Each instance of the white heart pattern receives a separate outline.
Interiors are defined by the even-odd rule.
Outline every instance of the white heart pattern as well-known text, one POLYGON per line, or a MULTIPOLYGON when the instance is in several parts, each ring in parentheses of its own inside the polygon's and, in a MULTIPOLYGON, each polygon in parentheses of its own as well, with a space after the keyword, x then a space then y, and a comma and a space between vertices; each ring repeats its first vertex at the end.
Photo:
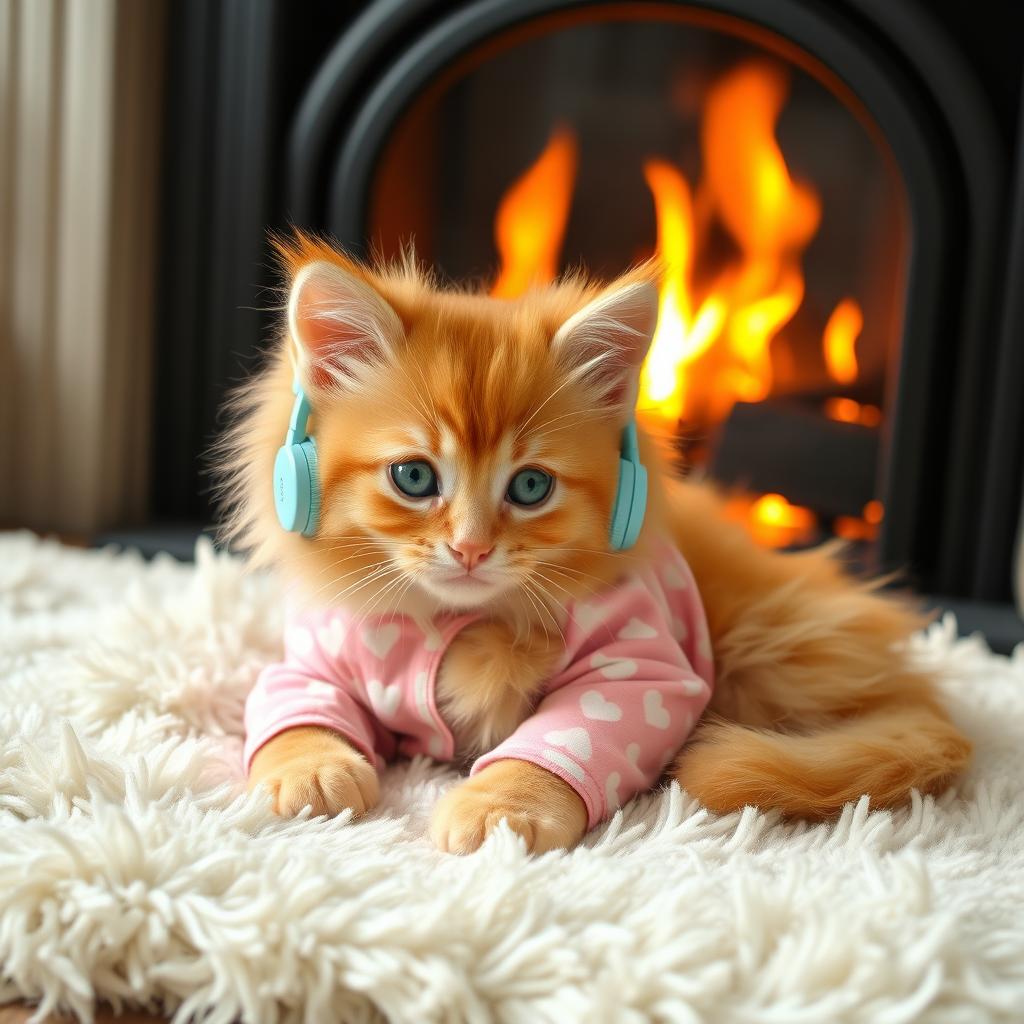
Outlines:
POLYGON ((672 617, 671 624, 671 630, 673 638, 680 643, 684 643, 687 639, 689 635, 689 630, 685 621, 677 617, 672 617))
POLYGON ((286 635, 286 648, 301 656, 308 655, 313 650, 314 644, 314 640, 312 635, 307 629, 297 626, 289 628, 286 635))
POLYGON ((607 805, 609 809, 618 809, 620 805, 620 800, 618 791, 621 780, 621 775, 617 772, 611 772, 606 779, 605 790, 607 805))
POLYGON ((619 721, 622 717, 622 710, 620 706, 608 700, 597 690, 588 690, 580 697, 580 708, 585 717, 591 720, 612 722, 619 721))
POLYGON ((371 705, 379 718, 388 718, 394 715, 398 707, 401 697, 400 685, 395 682, 385 687, 379 679, 372 679, 367 682, 366 688, 371 705))
POLYGON ((639 744, 634 742, 629 744, 626 749, 626 757, 634 768, 638 767, 638 763, 641 752, 641 748, 639 744))
POLYGON ((653 727, 660 729, 667 729, 671 722, 671 717, 667 709, 663 707, 662 693, 658 690, 647 690, 644 695, 643 704, 645 721, 653 727))
POLYGON ((570 729, 550 731, 544 734, 543 739, 554 746, 564 747, 581 760, 590 761, 592 754, 592 748, 591 737, 584 727, 575 727, 570 729))
POLYGON ((560 751, 549 748, 542 749, 542 756, 551 763, 557 765, 562 768, 570 775, 579 781, 583 781, 586 775, 580 765, 560 751))
POLYGON ((620 629, 617 635, 619 639, 626 640, 635 640, 652 639, 658 637, 658 631, 647 623, 633 616, 626 625, 620 629))
POLYGON ((333 618, 329 623, 317 629, 317 637, 320 647, 324 654, 336 660, 344 644, 345 634, 344 626, 338 618, 333 618))
POLYGON ((661 571, 661 577, 665 585, 671 589, 682 590, 688 589, 689 582, 676 566, 668 563, 661 571))
POLYGON ((400 627, 395 621, 379 626, 364 626, 362 633, 363 644, 378 658, 384 660, 398 640, 400 633, 400 627))
POLYGON ((337 696, 337 688, 331 683, 321 680, 312 680, 307 683, 305 689, 306 693, 318 697, 328 697, 332 698, 337 696))
POLYGON ((611 658, 597 651, 591 658, 592 667, 599 669, 604 677, 608 679, 625 679, 634 676, 637 671, 637 665, 632 659, 618 658, 611 658))
POLYGON ((706 684, 704 680, 698 677, 686 677, 681 680, 681 684, 685 693, 691 696, 697 696, 702 694, 706 688, 706 684))
POLYGON ((590 632, 603 621, 607 613, 607 608, 585 602, 581 602, 574 605, 571 616, 582 628, 586 632, 590 632))

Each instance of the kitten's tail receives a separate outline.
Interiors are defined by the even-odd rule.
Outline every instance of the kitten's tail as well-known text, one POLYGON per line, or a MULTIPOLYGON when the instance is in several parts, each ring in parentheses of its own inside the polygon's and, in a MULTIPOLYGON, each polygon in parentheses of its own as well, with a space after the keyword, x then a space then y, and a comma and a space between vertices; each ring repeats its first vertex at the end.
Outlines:
POLYGON ((904 648, 907 637, 925 621, 902 601, 879 594, 879 584, 863 584, 847 578, 828 550, 787 556, 759 548, 741 529, 723 521, 719 500, 705 488, 675 484, 670 495, 673 532, 698 581, 708 617, 716 660, 716 685, 708 715, 678 756, 673 771, 680 784, 712 810, 724 812, 752 805, 804 817, 827 817, 867 792, 874 807, 904 803, 912 789, 935 793, 968 764, 972 748, 939 704, 931 675, 914 664, 904 648))

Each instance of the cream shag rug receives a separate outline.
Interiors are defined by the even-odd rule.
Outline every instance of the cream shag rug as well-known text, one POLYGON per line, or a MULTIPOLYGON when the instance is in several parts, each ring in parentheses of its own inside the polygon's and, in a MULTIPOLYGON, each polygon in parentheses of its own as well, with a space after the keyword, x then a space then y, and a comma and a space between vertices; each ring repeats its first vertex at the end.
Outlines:
POLYGON ((920 656, 948 668, 947 694, 958 720, 977 744, 977 761, 958 789, 889 814, 851 805, 832 826, 786 824, 753 810, 717 818, 675 787, 638 799, 572 853, 530 858, 509 832, 495 834, 477 854, 461 859, 436 853, 424 838, 430 807, 455 775, 425 761, 396 766, 385 775, 383 804, 365 820, 276 820, 262 798, 245 796, 240 773, 242 702, 261 665, 277 653, 280 606, 273 579, 245 576, 241 562, 199 546, 197 566, 67 549, 22 534, 0 536, 0 1002, 20 997, 89 1017, 94 998, 219 1021, 588 1021, 863 1022, 1024 1020, 1024 651, 1012 660, 994 657, 979 640, 957 641, 950 620, 919 639, 920 656))

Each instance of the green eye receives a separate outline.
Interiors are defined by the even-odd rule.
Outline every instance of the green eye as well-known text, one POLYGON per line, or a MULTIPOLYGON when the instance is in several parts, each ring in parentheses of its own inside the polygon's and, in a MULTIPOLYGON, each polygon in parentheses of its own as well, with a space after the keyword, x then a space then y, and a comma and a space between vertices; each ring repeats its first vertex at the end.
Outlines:
POLYGON ((406 463, 394 464, 390 465, 390 475, 397 488, 406 495, 413 498, 423 498, 437 495, 439 491, 437 476, 432 466, 427 461, 413 461, 406 463))
POLYGON ((516 504, 524 506, 531 506, 540 503, 550 492, 554 479, 544 471, 534 468, 526 468, 516 473, 510 481, 507 493, 508 500, 516 504))

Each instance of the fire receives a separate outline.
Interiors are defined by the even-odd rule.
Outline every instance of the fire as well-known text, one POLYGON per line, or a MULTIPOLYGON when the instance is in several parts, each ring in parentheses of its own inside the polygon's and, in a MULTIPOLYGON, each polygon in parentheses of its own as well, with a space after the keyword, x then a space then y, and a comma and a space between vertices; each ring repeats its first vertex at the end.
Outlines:
POLYGON ((646 400, 656 405, 662 417, 677 423, 683 415, 687 382, 682 372, 685 365, 699 357, 714 342, 722 327, 726 313, 726 304, 720 296, 708 296, 695 316, 687 283, 691 276, 694 252, 694 234, 692 198, 689 186, 681 173, 665 161, 651 160, 644 164, 645 179, 654 197, 658 230, 657 251, 664 267, 664 276, 659 295, 659 316, 650 351, 642 369, 640 386, 641 404, 646 400))
POLYGON ((871 500, 864 506, 861 518, 851 517, 837 517, 833 523, 833 532, 839 537, 853 541, 872 541, 876 539, 878 534, 878 528, 884 516, 884 509, 881 501, 871 500))
POLYGON ((506 192, 498 209, 495 225, 495 241, 501 260, 501 272, 491 291, 495 297, 509 298, 521 294, 534 284, 544 284, 555 278, 571 203, 577 163, 577 145, 573 133, 560 127, 552 135, 540 157, 506 192))
POLYGON ((711 88, 705 110, 701 140, 704 174, 697 193, 703 207, 729 232, 737 251, 735 258, 702 287, 697 256, 707 247, 707 222, 699 239, 695 230, 690 188, 678 170, 658 160, 645 164, 645 178, 654 198, 658 227, 657 253, 666 270, 661 284, 658 328, 641 380, 638 410, 650 426, 672 434, 681 419, 707 424, 723 420, 735 400, 758 401, 768 396, 772 386, 771 343, 798 310, 805 290, 798 255, 817 231, 821 205, 814 191, 792 180, 773 132, 786 97, 786 77, 770 64, 748 63, 731 70, 711 88))
POLYGON ((860 307, 852 298, 845 298, 838 303, 826 325, 823 336, 824 357, 829 374, 839 383, 848 384, 856 380, 858 373, 858 365, 854 346, 863 326, 863 315, 860 307))
POLYGON ((735 496, 729 500, 726 507, 728 516, 744 525, 755 539, 764 546, 778 548, 812 541, 818 526, 818 519, 810 509, 791 504, 783 495, 770 493, 755 499, 745 496, 735 496))
MULTIPOLYGON (((682 418, 705 426, 723 420, 736 400, 756 401, 767 397, 772 387, 771 343, 798 310, 805 293, 799 255, 817 231, 821 211, 818 196, 807 186, 793 181, 773 132, 787 94, 786 75, 773 65, 752 61, 728 71, 709 91, 701 138, 704 175, 695 193, 679 169, 662 160, 647 160, 642 171, 654 200, 657 222, 657 254, 664 268, 659 297, 659 318, 651 349, 641 374, 638 411, 648 425, 663 434, 673 434, 682 418), (731 237, 735 255, 711 276, 705 266, 711 220, 716 219, 731 237)), ((570 130, 556 129, 542 154, 503 197, 496 218, 496 241, 502 267, 491 294, 513 298, 532 285, 554 280, 571 203, 578 151, 570 130)))
POLYGON ((875 427, 881 423, 882 415, 881 410, 876 406, 868 404, 863 404, 851 399, 843 397, 833 397, 825 401, 824 408, 825 414, 830 418, 837 421, 851 423, 858 423, 864 426, 875 427))

